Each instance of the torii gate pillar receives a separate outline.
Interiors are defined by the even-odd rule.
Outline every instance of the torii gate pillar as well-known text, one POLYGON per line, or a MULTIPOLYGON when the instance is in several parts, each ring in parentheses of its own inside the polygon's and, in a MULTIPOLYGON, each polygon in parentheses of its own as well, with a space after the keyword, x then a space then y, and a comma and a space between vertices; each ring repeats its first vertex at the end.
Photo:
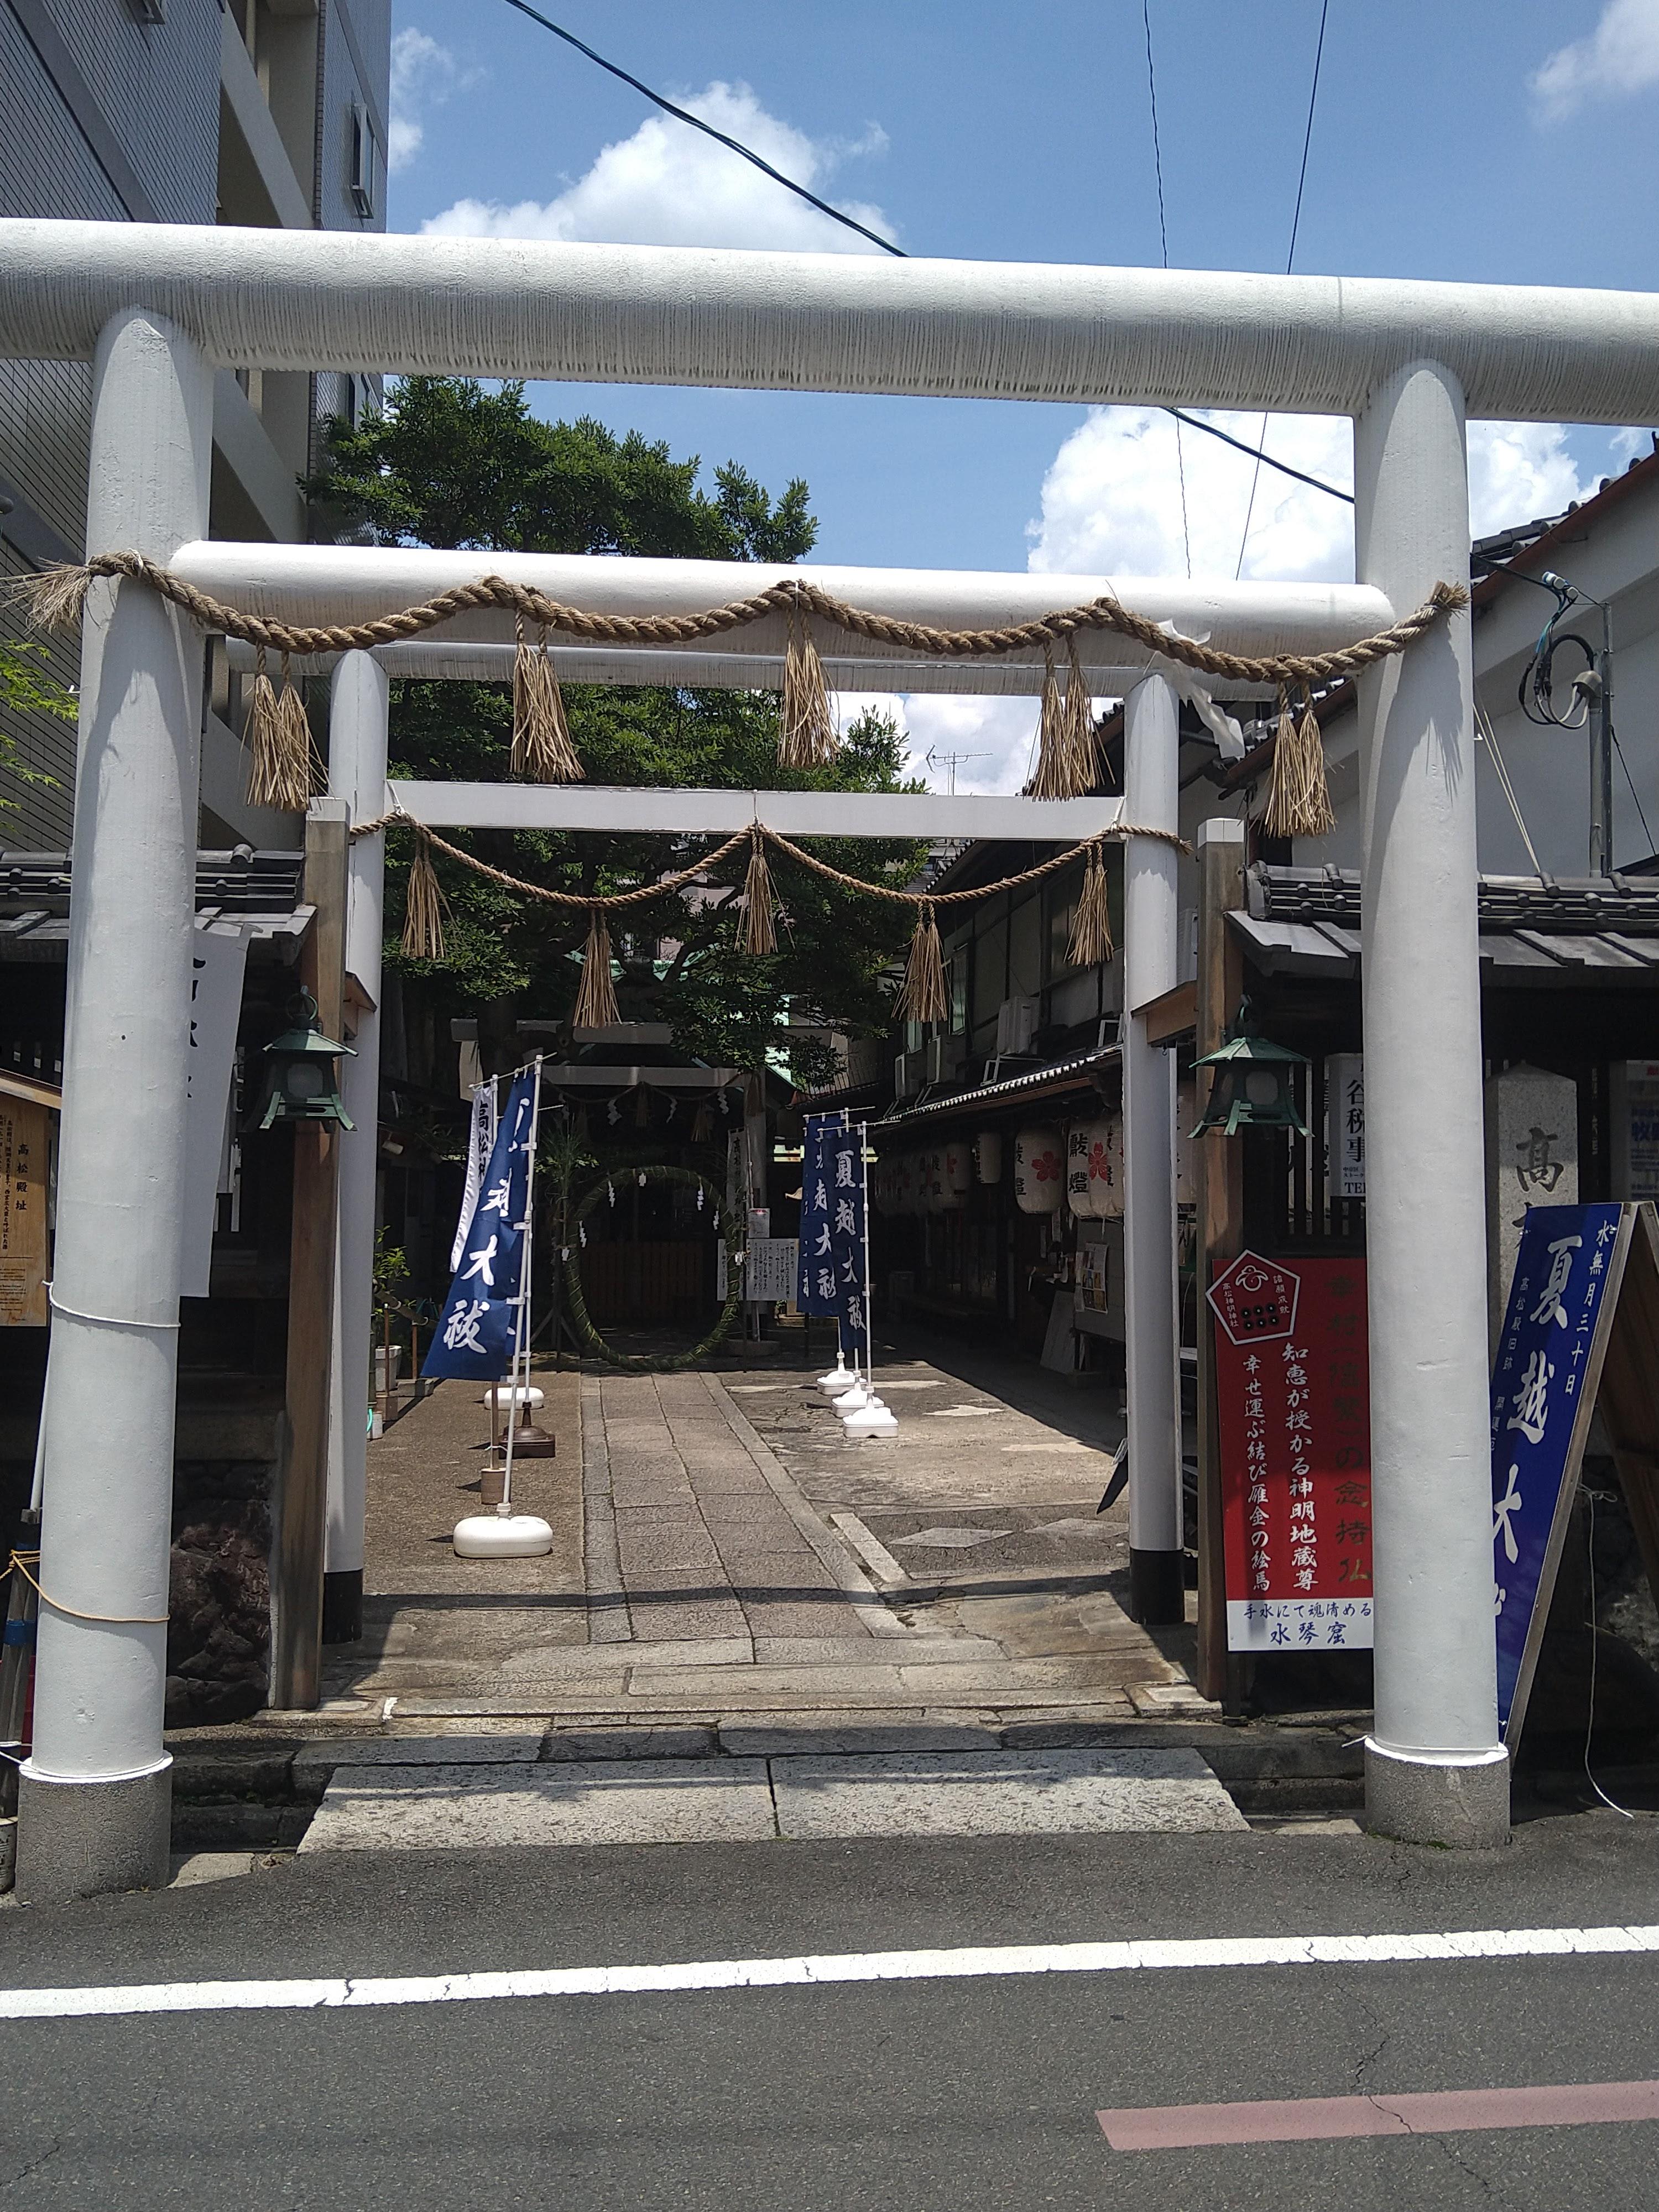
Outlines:
MULTIPOLYGON (((1375 1598, 1375 1728, 1366 1745, 1366 1822, 1376 1831, 1412 1841, 1468 1846, 1503 1842, 1509 1823, 1509 1760, 1498 1736, 1492 1594, 1476 825, 1470 617, 1465 611, 1359 679, 1364 835, 1362 980, 1367 1105, 1367 1229, 1375 1598)), ((1437 580, 1468 582, 1469 544, 1463 393, 1451 373, 1420 362, 1398 371, 1377 389, 1356 423, 1356 571, 1402 608, 1420 604, 1437 580)))

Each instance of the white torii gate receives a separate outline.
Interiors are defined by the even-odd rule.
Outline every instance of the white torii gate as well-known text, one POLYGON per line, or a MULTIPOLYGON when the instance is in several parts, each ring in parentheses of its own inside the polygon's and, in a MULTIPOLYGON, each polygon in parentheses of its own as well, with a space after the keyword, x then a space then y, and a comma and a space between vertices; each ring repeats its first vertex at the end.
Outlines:
MULTIPOLYGON (((1348 412, 1355 420, 1357 571, 1399 613, 1468 571, 1465 415, 1620 423, 1659 416, 1659 299, 1609 292, 154 226, 0 222, 0 355, 94 363, 88 552, 136 550, 170 564, 207 529, 212 375, 218 367, 453 374, 1348 412)), ((75 1614, 46 1607, 40 1626, 35 1749, 24 1777, 18 1878, 25 1896, 131 1887, 165 1873, 169 1790, 161 1730, 179 1273, 178 1231, 203 643, 173 608, 125 580, 94 586, 85 618, 54 1307, 44 1442, 48 1495, 41 1581, 75 1614)), ((1376 1649, 1376 1729, 1366 1747, 1368 1820, 1386 1833, 1433 1842, 1489 1843, 1507 1826, 1508 1759, 1497 1738, 1490 1563, 1481 1084, 1469 631, 1464 614, 1360 680, 1365 835, 1363 993, 1370 1111, 1368 1215, 1376 1649)), ((1170 716, 1165 687, 1146 682, 1130 722, 1170 716)), ((341 703, 384 680, 352 659, 341 703)), ((1131 909, 1129 929, 1168 895, 1148 882, 1131 909)))

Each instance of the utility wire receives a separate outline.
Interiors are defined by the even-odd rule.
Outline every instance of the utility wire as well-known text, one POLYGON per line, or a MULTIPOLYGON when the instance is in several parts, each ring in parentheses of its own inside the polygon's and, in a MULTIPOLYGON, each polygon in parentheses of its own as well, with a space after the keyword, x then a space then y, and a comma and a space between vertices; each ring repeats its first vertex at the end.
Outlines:
MULTIPOLYGON (((522 0, 506 0, 506 3, 562 40, 670 115, 715 140, 825 216, 864 237, 895 258, 908 258, 905 249, 865 226, 783 173, 739 142, 663 96, 522 0)), ((1352 496, 1246 445, 1212 424, 1171 407, 1164 410, 1188 427, 1207 433, 1270 467, 1352 504, 1352 496)), ((1163 187, 1153 87, 1155 159, 1158 166, 1158 188, 1161 235, 1164 229, 1163 187)), ((1168 267, 1167 238, 1164 240, 1164 266, 1168 267)), ((1182 485, 1184 517, 1185 493, 1183 472, 1182 485)))
POLYGON ((602 69, 635 89, 665 112, 713 138, 822 213, 854 231, 891 255, 904 258, 904 250, 787 177, 741 143, 655 91, 625 70, 609 60, 570 32, 520 0, 506 0, 508 4, 581 53, 602 69))
MULTIPOLYGON (((1303 149, 1285 270, 1288 276, 1292 271, 1311 143, 1328 10, 1328 0, 1322 0, 1322 9, 1303 149)), ((1258 450, 1236 572, 1236 581, 1241 574, 1250 532, 1264 453, 1258 450)), ((1258 447, 1264 442, 1268 414, 1264 412, 1258 437, 1258 447)))
MULTIPOLYGON (((1167 270, 1169 264, 1166 216, 1149 0, 1143 0, 1143 18, 1154 153, 1163 267, 1167 270)), ((1192 577, 1192 557, 1181 426, 1182 417, 1172 409, 1165 410, 1176 415, 1178 476, 1180 485, 1185 556, 1188 578, 1192 577)))

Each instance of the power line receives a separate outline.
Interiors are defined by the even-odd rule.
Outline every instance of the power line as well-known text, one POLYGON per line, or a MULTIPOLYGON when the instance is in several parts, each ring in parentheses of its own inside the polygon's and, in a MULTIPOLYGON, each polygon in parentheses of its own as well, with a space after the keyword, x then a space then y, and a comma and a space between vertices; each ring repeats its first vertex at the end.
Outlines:
MULTIPOLYGON (((1163 267, 1167 270, 1170 265, 1160 138, 1150 15, 1150 0, 1143 0, 1143 18, 1154 153, 1163 267)), ((1182 417, 1174 409, 1167 410, 1176 420, 1176 446, 1187 574, 1192 576, 1192 558, 1181 427, 1182 417)))
POLYGON ((506 0, 507 4, 573 47, 602 69, 635 89, 665 112, 710 137, 817 210, 896 258, 906 258, 903 250, 787 176, 744 144, 689 111, 676 105, 531 6, 524 0, 506 0))
POLYGON ((1217 426, 1171 406, 1164 410, 1174 416, 1177 421, 1216 438, 1242 453, 1285 475, 1352 506, 1353 495, 1231 435, 1217 426))
MULTIPOLYGON (((668 113, 715 140, 825 216, 868 240, 895 258, 908 258, 906 250, 866 227, 784 174, 738 141, 669 100, 522 0, 505 0, 507 3, 562 40, 668 113)), ((1216 437, 1255 460, 1352 504, 1352 496, 1238 441, 1213 425, 1170 406, 1164 410, 1178 422, 1216 437)), ((1154 82, 1151 78, 1150 25, 1147 21, 1149 84, 1152 95, 1154 142, 1164 266, 1168 267, 1167 238, 1154 82)), ((1184 463, 1181 464, 1184 532, 1186 525, 1184 463)), ((1178 462, 1181 459, 1181 440, 1177 430, 1178 462)))
MULTIPOLYGON (((1310 100, 1285 270, 1287 276, 1292 271, 1311 142, 1328 9, 1328 0, 1322 0, 1322 10, 1311 82, 1310 100)), ((1266 455, 1258 450, 1236 569, 1236 581, 1241 574, 1251 528, 1261 465, 1266 455)), ((1264 440, 1268 415, 1264 411, 1258 436, 1258 447, 1264 440)))

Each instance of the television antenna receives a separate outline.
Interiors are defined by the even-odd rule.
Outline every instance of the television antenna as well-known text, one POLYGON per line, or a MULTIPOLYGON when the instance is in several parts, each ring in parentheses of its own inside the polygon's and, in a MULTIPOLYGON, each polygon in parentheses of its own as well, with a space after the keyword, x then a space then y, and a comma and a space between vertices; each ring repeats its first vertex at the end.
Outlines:
POLYGON ((937 774, 942 768, 947 775, 947 795, 956 796, 957 771, 959 765, 967 762, 992 757, 988 750, 974 752, 954 750, 941 751, 935 748, 931 748, 924 757, 925 764, 937 774))

